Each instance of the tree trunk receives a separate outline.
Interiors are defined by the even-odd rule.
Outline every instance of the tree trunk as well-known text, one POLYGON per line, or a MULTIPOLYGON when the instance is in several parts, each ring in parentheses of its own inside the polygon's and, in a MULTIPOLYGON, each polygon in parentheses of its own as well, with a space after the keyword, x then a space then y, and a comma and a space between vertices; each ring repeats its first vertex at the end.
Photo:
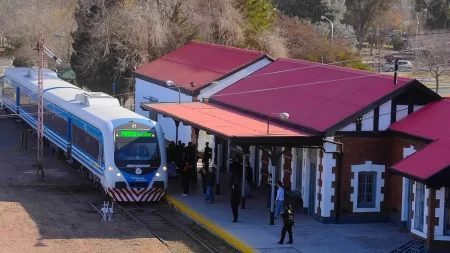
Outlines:
POLYGON ((439 76, 437 76, 435 77, 436 81, 436 93, 439 94, 438 92, 439 90, 439 76))

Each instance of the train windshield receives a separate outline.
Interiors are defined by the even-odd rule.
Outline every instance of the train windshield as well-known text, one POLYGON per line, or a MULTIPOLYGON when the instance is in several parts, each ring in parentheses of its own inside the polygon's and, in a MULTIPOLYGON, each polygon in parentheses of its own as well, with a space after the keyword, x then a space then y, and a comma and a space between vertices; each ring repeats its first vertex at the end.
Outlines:
POLYGON ((115 137, 115 157, 116 165, 122 167, 126 167, 127 165, 138 164, 148 165, 155 166, 159 166, 160 162, 160 155, 157 136, 156 138, 156 133, 148 130, 116 130, 115 137))

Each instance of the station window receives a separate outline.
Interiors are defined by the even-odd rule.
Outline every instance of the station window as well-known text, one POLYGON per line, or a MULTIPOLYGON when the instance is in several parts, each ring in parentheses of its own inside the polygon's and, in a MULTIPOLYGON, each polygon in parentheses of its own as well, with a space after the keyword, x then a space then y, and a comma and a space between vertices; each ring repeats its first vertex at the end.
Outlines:
POLYGON ((365 172, 358 172, 358 192, 357 207, 360 208, 374 208, 376 203, 375 204, 376 192, 376 184, 377 172, 369 172, 363 171, 365 172))
POLYGON ((424 222, 424 217, 425 197, 425 185, 424 185, 420 183, 416 182, 416 189, 414 195, 415 206, 414 213, 414 229, 423 232, 424 222))
POLYGON ((296 181, 296 190, 300 192, 302 192, 302 180, 303 162, 303 149, 301 148, 297 148, 295 149, 296 159, 296 181))

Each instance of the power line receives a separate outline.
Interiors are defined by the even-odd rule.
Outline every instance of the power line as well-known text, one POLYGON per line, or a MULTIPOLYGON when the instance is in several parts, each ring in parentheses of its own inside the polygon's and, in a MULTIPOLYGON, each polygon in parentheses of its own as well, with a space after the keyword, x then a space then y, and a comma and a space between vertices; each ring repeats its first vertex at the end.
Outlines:
MULTIPOLYGON (((390 77, 383 73, 377 73, 373 74, 361 76, 336 79, 321 81, 307 83, 299 84, 284 86, 276 87, 261 89, 246 91, 238 92, 223 94, 216 94, 211 97, 216 97, 232 95, 239 95, 243 94, 261 92, 266 91, 270 91, 282 89, 292 88, 304 86, 309 86, 309 85, 326 83, 340 81, 344 81, 357 79, 370 77, 375 76, 383 75, 384 77, 388 78, 390 77)), ((431 65, 427 67, 432 67, 435 65, 431 65)))
MULTIPOLYGON (((340 61, 331 63, 323 64, 316 63, 316 64, 310 66, 304 67, 295 68, 277 71, 276 71, 265 73, 254 75, 250 75, 243 78, 244 79, 260 76, 270 75, 272 74, 276 74, 293 71, 323 66, 324 65, 332 65, 349 62, 360 61, 360 59, 351 59, 353 60, 340 61)), ((424 49, 427 48, 441 46, 446 44, 450 44, 450 42, 446 42, 446 43, 430 45, 411 49, 412 50, 424 49)), ((387 53, 383 54, 379 54, 373 55, 373 57, 390 55, 390 53, 387 53)))

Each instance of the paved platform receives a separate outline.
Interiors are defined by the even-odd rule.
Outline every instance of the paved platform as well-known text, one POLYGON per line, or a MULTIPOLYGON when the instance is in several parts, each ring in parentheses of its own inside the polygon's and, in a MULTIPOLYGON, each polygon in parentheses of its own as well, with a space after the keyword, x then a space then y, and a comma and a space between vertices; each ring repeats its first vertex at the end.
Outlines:
POLYGON ((221 179, 221 195, 217 196, 214 204, 205 204, 200 185, 191 184, 190 195, 186 197, 181 196, 182 190, 180 181, 175 179, 170 180, 167 198, 168 202, 187 215, 223 238, 243 252, 257 252, 314 253, 318 252, 343 253, 389 252, 401 246, 411 240, 408 233, 399 232, 398 228, 388 224, 322 224, 315 221, 309 216, 301 214, 296 214, 295 226, 293 229, 294 245, 278 245, 282 224, 282 220, 276 220, 275 225, 269 225, 269 218, 268 209, 264 208, 266 199, 262 194, 254 190, 253 198, 247 200, 245 209, 239 209, 239 219, 237 223, 232 223, 232 214, 229 202, 230 198, 228 185, 226 177, 221 179))

